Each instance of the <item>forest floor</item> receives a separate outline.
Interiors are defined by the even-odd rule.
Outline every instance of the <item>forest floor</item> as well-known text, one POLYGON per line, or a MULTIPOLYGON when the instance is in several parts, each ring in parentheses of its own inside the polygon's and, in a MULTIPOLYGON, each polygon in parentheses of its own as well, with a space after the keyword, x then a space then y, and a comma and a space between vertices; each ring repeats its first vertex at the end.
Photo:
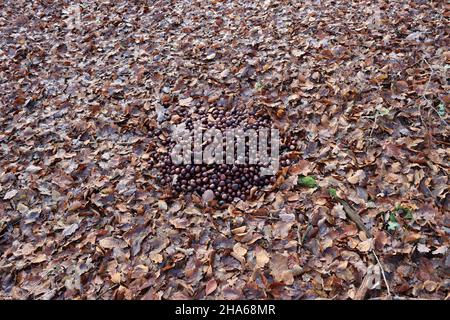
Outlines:
POLYGON ((25 1, 1 1, 0 12, 0 299, 37 299, 368 299, 411 298, 440 299, 449 298, 449 234, 450 230, 448 78, 449 54, 449 8, 444 1, 348 1, 344 0, 302 1, 205 1, 25 1), (206 207, 195 195, 175 196, 158 187, 149 158, 153 130, 174 120, 170 113, 177 109, 228 103, 247 108, 258 105, 268 109, 274 124, 297 143, 300 160, 281 169, 274 186, 259 191, 257 199, 235 202, 225 208, 206 207))

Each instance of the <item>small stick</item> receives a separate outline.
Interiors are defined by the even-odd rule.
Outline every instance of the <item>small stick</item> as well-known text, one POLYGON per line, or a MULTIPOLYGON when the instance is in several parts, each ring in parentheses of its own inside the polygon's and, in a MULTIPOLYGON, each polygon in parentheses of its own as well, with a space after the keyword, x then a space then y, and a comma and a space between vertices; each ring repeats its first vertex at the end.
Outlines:
POLYGON ((372 249, 371 252, 372 252, 374 256, 377 261, 377 262, 380 267, 383 279, 385 283, 387 289, 388 295, 388 296, 392 298, 391 292, 390 291, 390 287, 388 283, 386 278, 384 269, 377 255, 376 254, 374 249, 372 249))
POLYGON ((369 270, 369 268, 362 282, 355 295, 355 300, 362 300, 366 297, 368 289, 369 283, 372 280, 373 276, 369 270))
MULTIPOLYGON (((361 230, 365 232, 368 238, 372 238, 372 236, 368 229, 365 226, 360 217, 350 206, 347 202, 341 199, 339 199, 340 203, 342 204, 347 215, 361 230)), ((374 249, 371 250, 371 251, 375 258, 380 268, 382 275, 384 281, 387 289, 388 295, 388 296, 392 298, 392 297, 389 284, 388 284, 384 269, 377 255, 376 254, 374 249)))
POLYGON ((365 226, 361 218, 360 217, 350 205, 345 201, 339 198, 339 202, 342 204, 347 215, 361 230, 365 232, 368 238, 372 237, 370 232, 365 226))
POLYGON ((97 299, 101 298, 103 295, 109 291, 114 289, 118 287, 119 285, 120 284, 115 284, 113 285, 108 288, 107 288, 97 295, 96 298, 97 299))

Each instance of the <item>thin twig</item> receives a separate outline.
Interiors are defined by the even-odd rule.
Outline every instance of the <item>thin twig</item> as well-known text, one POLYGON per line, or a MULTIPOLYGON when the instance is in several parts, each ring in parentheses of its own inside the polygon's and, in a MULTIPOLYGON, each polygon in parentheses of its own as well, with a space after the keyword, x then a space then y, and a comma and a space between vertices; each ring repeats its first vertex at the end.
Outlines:
POLYGON ((373 275, 371 269, 374 266, 369 266, 367 270, 367 272, 362 282, 355 295, 355 300, 362 300, 366 297, 369 286, 370 281, 372 281, 373 277, 373 275))
POLYGON ((297 238, 299 245, 300 248, 303 244, 302 239, 300 232, 300 224, 298 221, 296 224, 297 234, 297 238))
POLYGON ((384 269, 377 255, 376 254, 374 249, 371 250, 381 270, 382 276, 386 286, 389 297, 392 297, 389 284, 388 283, 387 278, 386 278, 384 269))
POLYGON ((357 225, 360 230, 364 231, 368 238, 372 237, 370 232, 365 226, 362 220, 356 211, 345 201, 341 199, 339 199, 339 201, 343 206, 345 212, 350 219, 351 220, 357 225))
MULTIPOLYGON (((343 205, 344 209, 344 210, 349 218, 365 233, 368 238, 373 238, 370 232, 365 226, 361 218, 360 217, 350 205, 345 201, 339 198, 339 202, 343 205)), ((386 286, 389 297, 392 297, 389 284, 388 284, 384 269, 379 259, 374 250, 373 248, 371 251, 375 258, 380 268, 382 275, 384 281, 386 286)))
POLYGON ((379 114, 378 110, 376 110, 376 111, 371 129, 369 136, 369 143, 368 147, 370 147, 372 144, 373 138, 372 140, 372 135, 375 128, 376 127, 379 114))
POLYGON ((97 295, 96 298, 97 299, 101 298, 103 295, 111 290, 112 290, 118 287, 121 284, 115 284, 107 288, 102 292, 97 295))

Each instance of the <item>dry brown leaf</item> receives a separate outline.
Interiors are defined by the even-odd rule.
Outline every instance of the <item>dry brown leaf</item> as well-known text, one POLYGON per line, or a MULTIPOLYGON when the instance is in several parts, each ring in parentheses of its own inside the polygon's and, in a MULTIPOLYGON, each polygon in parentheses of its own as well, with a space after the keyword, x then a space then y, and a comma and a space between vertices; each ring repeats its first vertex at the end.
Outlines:
POLYGON ((216 280, 212 279, 207 282, 205 290, 205 294, 206 296, 211 294, 212 293, 216 290, 218 285, 216 280))
POLYGON ((361 252, 365 252, 363 253, 369 252, 372 248, 373 250, 373 238, 370 238, 366 240, 361 242, 357 245, 357 249, 361 252))
POLYGON ((269 262, 270 258, 270 257, 266 250, 265 250, 259 246, 256 246, 255 250, 256 262, 256 267, 259 268, 264 268, 265 265, 269 262))

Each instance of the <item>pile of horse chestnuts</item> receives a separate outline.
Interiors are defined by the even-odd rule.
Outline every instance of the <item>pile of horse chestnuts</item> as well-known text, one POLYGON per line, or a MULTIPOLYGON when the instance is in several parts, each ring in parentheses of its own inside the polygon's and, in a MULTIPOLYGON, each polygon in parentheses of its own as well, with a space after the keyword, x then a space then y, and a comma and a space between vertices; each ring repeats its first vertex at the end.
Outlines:
MULTIPOLYGON (((227 203, 237 200, 247 200, 251 194, 251 190, 255 187, 260 188, 273 183, 277 180, 274 175, 261 175, 261 164, 249 164, 249 156, 248 139, 246 140, 245 161, 228 164, 224 159, 223 163, 206 163, 196 164, 192 161, 188 164, 174 164, 169 151, 174 148, 175 142, 169 138, 164 143, 166 152, 157 152, 153 161, 159 170, 158 183, 162 186, 171 188, 175 193, 197 193, 200 197, 207 191, 221 204, 227 203)), ((190 130, 199 129, 203 131, 212 128, 218 129, 223 132, 228 129, 256 130, 263 128, 269 129, 272 127, 270 117, 260 110, 248 111, 236 108, 229 109, 213 107, 208 110, 194 110, 188 115, 185 109, 178 113, 179 124, 184 124, 185 129, 190 130)), ((267 146, 270 148, 270 138, 267 146)), ((295 146, 289 146, 291 151, 295 146)), ((286 163, 282 159, 282 164, 286 163)))

